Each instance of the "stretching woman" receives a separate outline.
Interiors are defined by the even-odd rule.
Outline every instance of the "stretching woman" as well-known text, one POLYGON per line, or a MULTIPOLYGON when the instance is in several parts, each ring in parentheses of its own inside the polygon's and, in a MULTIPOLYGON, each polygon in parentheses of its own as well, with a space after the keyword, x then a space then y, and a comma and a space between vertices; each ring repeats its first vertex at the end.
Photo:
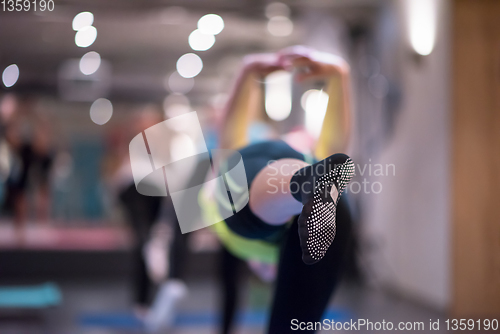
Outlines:
MULTIPOLYGON (((293 47, 274 54, 248 56, 226 109, 221 140, 223 148, 238 149, 244 163, 250 196, 248 205, 233 216, 214 226, 225 247, 233 254, 245 260, 252 260, 268 263, 279 262, 275 293, 268 330, 269 334, 278 334, 292 333, 292 319, 302 322, 313 322, 320 321, 340 275, 343 256, 350 236, 351 222, 346 202, 339 197, 354 174, 354 166, 348 155, 332 153, 346 151, 350 128, 349 91, 349 67, 343 59, 302 47, 293 47), (314 160, 297 151, 282 140, 266 141, 254 144, 248 143, 247 130, 252 120, 257 118, 260 111, 262 98, 259 84, 266 75, 277 70, 296 71, 295 80, 326 79, 329 102, 321 133, 314 149, 315 156, 325 160, 311 164, 314 160)), ((223 203, 215 201, 218 210, 208 210, 213 214, 223 209, 223 203)), ((232 164, 231 160, 238 159, 236 155, 228 159, 228 167, 232 164)), ((218 198, 217 191, 226 191, 215 188, 213 199, 218 198)))

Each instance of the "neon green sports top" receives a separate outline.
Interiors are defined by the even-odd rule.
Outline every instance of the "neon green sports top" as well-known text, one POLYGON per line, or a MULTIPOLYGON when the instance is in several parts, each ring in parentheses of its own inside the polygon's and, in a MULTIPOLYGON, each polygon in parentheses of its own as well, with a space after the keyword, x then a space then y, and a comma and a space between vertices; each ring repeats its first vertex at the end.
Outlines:
POLYGON ((203 187, 199 194, 198 199, 202 212, 203 218, 207 221, 218 221, 220 222, 211 226, 225 247, 234 255, 244 260, 254 260, 259 262, 272 264, 277 263, 279 254, 279 248, 277 244, 260 240, 244 238, 230 230, 219 214, 216 201, 210 198, 206 193, 206 189, 203 187))

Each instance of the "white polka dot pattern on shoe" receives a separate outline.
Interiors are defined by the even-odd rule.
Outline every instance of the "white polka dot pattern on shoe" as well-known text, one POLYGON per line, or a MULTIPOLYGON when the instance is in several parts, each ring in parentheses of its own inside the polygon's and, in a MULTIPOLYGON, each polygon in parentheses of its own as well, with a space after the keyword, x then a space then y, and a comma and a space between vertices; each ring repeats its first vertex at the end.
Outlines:
POLYGON ((318 261, 324 257, 335 237, 336 229, 336 206, 341 195, 354 175, 354 165, 350 157, 342 164, 336 167, 327 174, 321 177, 316 181, 311 214, 307 217, 307 226, 308 232, 307 249, 312 259, 318 261), (336 183, 337 189, 339 195, 336 202, 330 201, 324 201, 321 194, 329 191, 327 190, 330 186, 334 188, 336 183))

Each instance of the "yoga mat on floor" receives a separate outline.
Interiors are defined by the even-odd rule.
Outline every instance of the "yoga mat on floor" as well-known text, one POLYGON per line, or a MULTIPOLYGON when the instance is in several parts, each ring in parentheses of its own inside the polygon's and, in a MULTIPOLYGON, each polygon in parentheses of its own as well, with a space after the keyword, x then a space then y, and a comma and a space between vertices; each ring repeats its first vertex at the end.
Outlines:
POLYGON ((45 284, 30 286, 0 286, 0 308, 23 308, 32 309, 45 308, 59 305, 62 300, 62 295, 58 286, 53 283, 45 283, 45 284))

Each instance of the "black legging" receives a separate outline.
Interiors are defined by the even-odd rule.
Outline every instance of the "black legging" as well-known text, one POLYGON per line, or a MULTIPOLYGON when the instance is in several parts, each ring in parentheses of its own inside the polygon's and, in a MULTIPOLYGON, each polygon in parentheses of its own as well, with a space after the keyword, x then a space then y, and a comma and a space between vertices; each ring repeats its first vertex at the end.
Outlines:
POLYGON ((221 334, 230 334, 232 331, 238 305, 241 293, 240 289, 242 277, 242 270, 244 266, 244 261, 236 257, 223 247, 221 250, 219 257, 219 268, 221 295, 222 312, 221 327, 221 334))
POLYGON ((135 236, 136 240, 133 250, 133 278, 134 302, 143 305, 148 305, 152 287, 152 283, 147 272, 146 263, 143 254, 143 248, 148 239, 151 228, 158 217, 160 211, 161 201, 161 197, 157 197, 145 196, 137 192, 135 185, 132 184, 122 191, 119 198, 122 202, 135 236))
MULTIPOLYGON (((352 219, 345 198, 341 198, 337 211, 337 235, 326 255, 320 262, 311 266, 303 263, 296 218, 282 242, 280 259, 268 332, 270 334, 284 334, 297 332, 291 330, 291 320, 296 319, 301 322, 313 322, 320 321, 340 278, 347 253, 352 237, 352 219)), ((223 248, 220 255, 220 266, 222 297, 222 334, 229 334, 232 330, 240 295, 239 286, 241 270, 244 262, 223 248)), ((308 333, 314 333, 314 331, 301 331, 308 333)))
MULTIPOLYGON (((336 237, 323 259, 314 265, 305 265, 302 260, 302 253, 298 234, 297 217, 289 230, 283 242, 278 271, 268 331, 269 334, 276 334, 297 333, 291 330, 291 320, 296 319, 300 322, 312 322, 321 321, 324 312, 340 278, 348 247, 351 240, 352 230, 352 219, 345 198, 341 198, 337 208, 337 232, 336 237)), ((307 333, 313 333, 316 331, 300 331, 307 333)))

